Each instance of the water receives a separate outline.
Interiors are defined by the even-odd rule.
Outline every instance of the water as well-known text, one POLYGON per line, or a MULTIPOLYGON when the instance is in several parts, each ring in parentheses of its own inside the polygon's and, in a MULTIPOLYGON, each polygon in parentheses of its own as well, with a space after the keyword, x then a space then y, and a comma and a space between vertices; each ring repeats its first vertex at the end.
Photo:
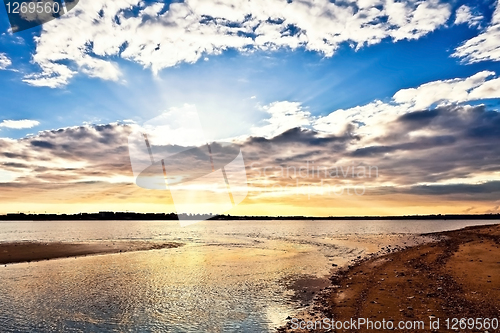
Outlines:
POLYGON ((95 242, 104 240, 123 241, 137 240, 155 242, 173 241, 186 244, 178 248, 74 258, 8 265, 0 268, 0 332, 269 332, 284 323, 286 317, 298 311, 310 302, 311 297, 300 300, 297 295, 303 293, 292 286, 306 279, 326 282, 333 263, 343 264, 357 257, 376 251, 386 244, 413 240, 412 234, 455 229, 470 225, 495 223, 499 221, 207 221, 184 228, 173 222, 105 221, 59 222, 0 222, 0 241, 52 241, 95 242))

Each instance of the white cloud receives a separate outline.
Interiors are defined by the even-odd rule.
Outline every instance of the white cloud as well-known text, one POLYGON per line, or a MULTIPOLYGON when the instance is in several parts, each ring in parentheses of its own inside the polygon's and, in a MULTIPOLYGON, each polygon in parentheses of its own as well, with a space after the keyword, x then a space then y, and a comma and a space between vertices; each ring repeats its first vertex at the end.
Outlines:
POLYGON ((4 120, 0 123, 0 127, 8 128, 13 129, 23 129, 32 128, 39 125, 39 121, 33 120, 23 119, 25 120, 4 120))
POLYGON ((17 178, 18 174, 18 173, 10 171, 0 169, 0 183, 6 183, 14 181, 17 178))
MULTIPOLYGON (((498 91, 494 92, 486 92, 483 87, 484 94, 477 90, 485 83, 487 79, 496 73, 489 71, 483 71, 464 79, 459 78, 448 80, 440 80, 424 84, 416 88, 404 89, 399 91, 393 96, 393 100, 397 103, 401 104, 405 103, 409 103, 413 109, 422 109, 427 108, 436 103, 459 103, 475 99, 494 98, 500 93, 498 91)), ((493 80, 493 82, 497 81, 498 79, 493 80)))
POLYGON ((154 118, 144 123, 141 129, 150 136, 152 141, 159 145, 167 145, 192 146, 203 145, 207 143, 199 117, 197 109, 194 105, 185 104, 181 107, 173 107, 154 118))
POLYGON ((490 60, 496 61, 500 60, 500 6, 497 2, 497 6, 489 26, 481 34, 466 41, 456 49, 453 55, 455 57, 463 58, 466 63, 475 63, 490 60))
MULTIPOLYGON (((376 100, 370 103, 347 109, 338 109, 325 116, 315 117, 299 102, 279 101, 270 104, 262 108, 271 116, 263 121, 264 125, 252 127, 249 135, 259 137, 272 138, 290 129, 298 127, 305 128, 311 128, 324 134, 341 136, 347 133, 358 135, 368 139, 382 136, 387 129, 387 124, 400 116, 411 112, 479 100, 496 98, 500 98, 500 78, 495 78, 495 72, 483 71, 469 77, 435 81, 423 84, 415 88, 402 89, 395 93, 391 99, 387 102, 376 100)), ((244 141, 248 136, 237 137, 237 141, 244 141)), ((363 139, 359 144, 364 144, 363 139)))
POLYGON ((394 120, 398 116, 408 112, 408 105, 403 105, 391 103, 387 103, 377 100, 368 104, 347 109, 340 109, 335 111, 324 117, 320 117, 313 122, 313 128, 318 131, 328 134, 341 135, 347 131, 356 134, 360 134, 368 136, 380 136, 385 129, 385 124, 389 121, 394 120))
POLYGON ((268 105, 263 108, 271 117, 265 120, 264 121, 265 125, 258 127, 252 127, 251 131, 251 135, 268 138, 271 138, 293 128, 310 126, 311 116, 310 112, 304 109, 300 102, 295 102, 281 101, 279 102, 275 102, 268 105))
POLYGON ((423 84, 416 88, 402 89, 395 93, 389 102, 384 102, 377 100, 368 104, 347 109, 337 110, 324 117, 317 118, 312 123, 313 129, 326 133, 339 135, 348 130, 367 137, 381 136, 386 129, 386 124, 407 113, 422 110, 436 106, 444 106, 476 100, 495 98, 500 98, 500 78, 492 78, 496 73, 488 71, 483 71, 469 77, 435 81, 423 84))
POLYGON ((4 53, 0 53, 0 70, 4 70, 12 64, 12 63, 9 57, 4 53))
POLYGON ((463 5, 457 9, 456 13, 456 17, 454 23, 455 25, 464 24, 468 24, 469 27, 472 27, 479 26, 482 20, 483 20, 483 16, 478 14, 473 13, 472 9, 468 6, 467 5, 463 5))
POLYGON ((66 65, 58 64, 48 61, 38 62, 42 68, 42 73, 31 74, 26 76, 23 81, 34 86, 44 86, 54 88, 66 85, 69 79, 74 76, 77 72, 69 69, 66 65))
POLYGON ((404 39, 417 39, 445 24, 451 15, 451 5, 434 0, 400 2, 375 0, 360 0, 342 3, 334 3, 328 0, 308 0, 288 2, 279 0, 223 0, 215 2, 211 0, 188 0, 182 3, 172 3, 166 11, 163 4, 148 5, 138 0, 122 0, 116 1, 95 0, 80 2, 76 8, 61 18, 45 24, 41 36, 36 39, 37 48, 32 60, 41 67, 41 72, 27 76, 24 81, 33 85, 55 87, 64 86, 77 72, 107 80, 118 80, 121 73, 117 64, 110 61, 108 57, 120 57, 140 64, 156 73, 165 68, 174 66, 182 62, 193 63, 209 55, 217 55, 231 47, 242 52, 252 50, 272 50, 280 48, 296 49, 300 47, 320 53, 327 57, 332 56, 342 43, 348 43, 356 49, 378 43, 386 37, 396 41, 404 39), (131 9, 137 10, 136 16, 131 9))
POLYGON ((469 94, 469 100, 476 100, 496 98, 500 98, 500 78, 496 78, 485 82, 476 88, 472 90, 469 94))

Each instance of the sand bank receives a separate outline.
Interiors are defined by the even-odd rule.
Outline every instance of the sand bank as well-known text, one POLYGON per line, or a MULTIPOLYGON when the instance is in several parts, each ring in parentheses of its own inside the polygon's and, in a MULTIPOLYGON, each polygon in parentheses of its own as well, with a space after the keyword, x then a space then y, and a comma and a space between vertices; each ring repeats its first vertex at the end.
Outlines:
POLYGON ((72 243, 56 242, 52 243, 42 242, 26 242, 0 243, 0 264, 6 264, 35 261, 79 256, 116 253, 132 251, 139 251, 177 247, 183 245, 180 243, 165 243, 137 241, 104 241, 100 242, 80 243, 72 243))
MULTIPOLYGON (((398 331, 415 332, 450 332, 445 323, 446 318, 499 318, 500 308, 500 225, 489 226, 471 227, 460 230, 430 234, 439 240, 435 242, 416 246, 400 251, 379 256, 361 261, 343 270, 339 270, 331 279, 332 285, 324 289, 315 300, 314 304, 307 312, 295 317, 306 321, 330 318, 343 321, 352 319, 367 318, 373 321, 425 321, 425 330, 408 329, 398 331), (440 328, 435 330, 429 329, 429 321, 440 318, 440 328)), ((348 330, 292 330, 290 321, 287 326, 279 329, 280 332, 343 332, 348 330)), ((359 328, 351 331, 362 332, 375 331, 359 328)))

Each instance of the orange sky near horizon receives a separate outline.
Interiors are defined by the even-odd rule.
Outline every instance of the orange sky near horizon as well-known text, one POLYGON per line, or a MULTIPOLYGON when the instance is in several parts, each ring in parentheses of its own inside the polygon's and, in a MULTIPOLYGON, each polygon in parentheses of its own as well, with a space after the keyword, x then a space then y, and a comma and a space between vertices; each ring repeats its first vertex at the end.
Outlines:
MULTIPOLYGON (((381 216, 408 215, 453 214, 473 214, 496 213, 498 208, 496 202, 455 200, 433 196, 427 196, 406 194, 390 195, 370 195, 369 190, 363 195, 335 195, 303 194, 285 195, 281 193, 272 193, 265 196, 253 194, 251 187, 249 194, 243 202, 224 213, 232 215, 261 216, 381 216)), ((0 200, 0 214, 15 213, 19 212, 28 213, 74 214, 82 212, 117 211, 164 213, 176 212, 175 206, 167 191, 148 190, 137 188, 132 195, 120 198, 120 192, 114 192, 109 189, 105 191, 97 191, 91 194, 87 193, 85 198, 72 192, 65 196, 59 191, 48 191, 39 195, 31 195, 10 200, 4 195, 0 200)), ((193 211, 184 213, 209 213, 194 207, 193 211)))

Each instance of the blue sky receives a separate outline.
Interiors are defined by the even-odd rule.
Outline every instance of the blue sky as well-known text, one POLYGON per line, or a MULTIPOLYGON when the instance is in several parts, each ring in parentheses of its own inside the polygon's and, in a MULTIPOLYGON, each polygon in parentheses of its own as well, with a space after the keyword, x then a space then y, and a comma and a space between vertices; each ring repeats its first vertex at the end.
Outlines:
MULTIPOLYGON (((179 106, 185 103, 196 104, 203 120, 213 125, 209 119, 231 120, 232 127, 219 130, 221 136, 242 135, 250 125, 258 124, 266 115, 255 106, 268 104, 277 101, 299 101, 315 116, 326 115, 335 110, 366 104, 376 99, 387 100, 400 89, 414 87, 431 81, 467 77, 483 70, 499 71, 499 63, 490 61, 463 65, 461 58, 450 57, 458 45, 478 34, 478 27, 469 27, 465 24, 453 25, 453 13, 445 25, 417 39, 394 42, 388 37, 379 43, 356 50, 342 42, 333 56, 327 57, 321 53, 300 48, 292 50, 286 48, 273 51, 258 50, 249 54, 230 49, 219 55, 206 55, 207 61, 202 58, 194 63, 184 63, 162 69, 156 76, 139 64, 115 56, 109 58, 117 62, 123 74, 120 81, 108 81, 78 73, 66 85, 56 88, 30 86, 21 80, 25 75, 37 71, 37 65, 29 62, 36 51, 34 39, 42 33, 42 28, 38 27, 16 34, 9 34, 7 17, 3 7, 0 11, 0 28, 3 32, 0 38, 0 51, 8 55, 16 72, 7 70, 0 72, 0 81, 3 88, 0 100, 2 119, 36 119, 41 124, 33 129, 16 130, 2 129, 2 135, 17 138, 36 131, 90 123, 106 123, 127 119, 143 122, 174 106, 179 106)), ((486 26, 492 14, 494 2, 471 3, 471 7, 485 16, 481 26, 486 26)), ((459 8, 462 2, 451 2, 453 9, 459 8)))

